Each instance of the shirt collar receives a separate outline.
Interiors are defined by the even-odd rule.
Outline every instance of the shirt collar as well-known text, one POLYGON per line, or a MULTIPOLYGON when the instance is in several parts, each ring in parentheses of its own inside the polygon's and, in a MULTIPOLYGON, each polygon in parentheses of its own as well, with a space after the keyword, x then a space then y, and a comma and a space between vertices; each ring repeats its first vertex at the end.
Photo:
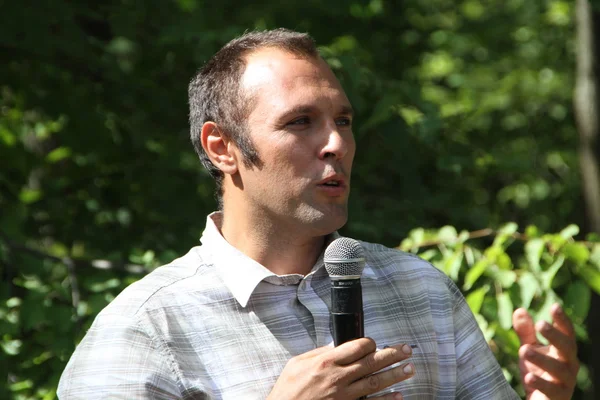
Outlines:
MULTIPOLYGON (((305 276, 299 274, 277 275, 259 263, 249 257, 227 242, 220 232, 223 217, 222 212, 213 212, 208 216, 205 229, 200 240, 202 244, 212 255, 212 262, 225 285, 233 295, 242 307, 246 307, 250 297, 260 282, 266 280, 270 283, 283 285, 299 283, 305 276)), ((323 266, 323 251, 311 271, 311 275, 323 266)), ((326 245, 340 236, 336 231, 326 237, 326 245)))

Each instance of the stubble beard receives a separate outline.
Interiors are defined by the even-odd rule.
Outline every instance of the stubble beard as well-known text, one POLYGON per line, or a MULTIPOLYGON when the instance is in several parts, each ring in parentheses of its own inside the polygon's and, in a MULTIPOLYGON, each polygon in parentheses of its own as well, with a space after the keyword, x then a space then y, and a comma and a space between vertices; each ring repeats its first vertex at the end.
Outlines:
POLYGON ((312 205, 304 204, 300 207, 297 210, 295 219, 303 226, 307 227, 311 231, 315 232, 319 235, 324 235, 329 234, 341 228, 347 222, 348 216, 348 212, 347 199, 343 203, 335 204, 329 204, 318 208, 312 205))

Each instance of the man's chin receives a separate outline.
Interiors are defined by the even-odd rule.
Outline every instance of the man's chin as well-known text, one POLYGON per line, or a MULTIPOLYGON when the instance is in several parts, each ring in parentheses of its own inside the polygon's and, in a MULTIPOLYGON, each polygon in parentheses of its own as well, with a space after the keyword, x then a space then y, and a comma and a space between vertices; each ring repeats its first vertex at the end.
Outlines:
POLYGON ((338 230, 346 224, 348 219, 347 207, 343 206, 333 208, 329 207, 324 210, 312 210, 308 215, 304 215, 305 222, 319 235, 326 235, 338 230))

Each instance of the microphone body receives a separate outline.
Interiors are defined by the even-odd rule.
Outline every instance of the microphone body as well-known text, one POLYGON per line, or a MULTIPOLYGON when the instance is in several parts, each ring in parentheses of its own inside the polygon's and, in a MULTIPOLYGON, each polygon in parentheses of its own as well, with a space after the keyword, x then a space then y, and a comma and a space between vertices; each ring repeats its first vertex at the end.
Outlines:
MULTIPOLYGON (((336 347, 348 341, 364 337, 364 321, 361 277, 365 264, 364 250, 358 241, 344 237, 340 237, 332 242, 327 248, 324 255, 324 263, 331 280, 331 313, 330 317, 333 339, 336 347)), ((358 400, 367 399, 362 397, 358 400)))
POLYGON ((344 237, 340 237, 332 242, 326 249, 324 257, 325 268, 331 279, 331 328, 335 347, 348 341, 364 337, 364 323, 361 275, 365 265, 364 251, 360 243, 356 240, 344 237))
POLYGON ((364 320, 362 294, 362 290, 360 278, 356 279, 338 279, 332 278, 331 294, 332 304, 331 310, 332 332, 335 346, 339 345, 352 340, 364 337, 364 320))

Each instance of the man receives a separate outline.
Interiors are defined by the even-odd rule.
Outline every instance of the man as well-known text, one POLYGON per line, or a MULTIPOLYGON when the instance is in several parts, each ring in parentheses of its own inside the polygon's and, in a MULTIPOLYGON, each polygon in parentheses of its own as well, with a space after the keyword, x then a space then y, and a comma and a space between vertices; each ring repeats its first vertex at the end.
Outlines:
MULTIPOLYGON (((381 399, 515 399, 460 292, 448 278, 426 262, 408 254, 363 242, 367 261, 363 276, 366 337, 333 348, 329 323, 330 283, 322 262, 323 250, 347 221, 347 203, 355 144, 352 133, 352 108, 336 77, 318 54, 309 36, 280 29, 272 31, 249 33, 227 44, 203 68, 189 85, 191 137, 201 160, 216 180, 221 211, 210 215, 199 247, 129 287, 102 311, 70 360, 59 385, 60 399, 126 398, 131 399, 354 399, 366 396, 381 399)), ((539 346, 532 320, 524 310, 515 311, 515 329, 523 341, 521 370, 531 399, 568 399, 572 393, 578 366, 572 325, 557 306, 553 310, 554 324, 538 325, 538 329, 552 344, 539 346)))

